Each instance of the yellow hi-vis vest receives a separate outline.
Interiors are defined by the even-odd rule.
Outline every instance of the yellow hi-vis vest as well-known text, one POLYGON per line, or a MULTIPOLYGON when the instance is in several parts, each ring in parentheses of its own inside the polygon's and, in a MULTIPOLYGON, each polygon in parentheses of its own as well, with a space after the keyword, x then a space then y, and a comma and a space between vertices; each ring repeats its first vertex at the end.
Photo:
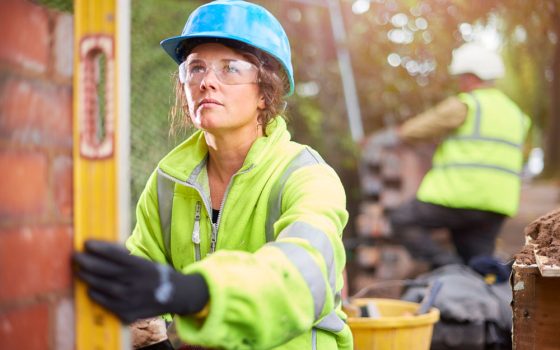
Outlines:
POLYGON ((439 145, 433 157, 432 169, 424 177, 417 194, 418 200, 448 207, 484 210, 511 216, 515 215, 518 209, 520 186, 520 175, 523 161, 522 146, 530 124, 529 118, 505 94, 494 88, 477 89, 469 93, 463 93, 458 96, 468 107, 468 114, 464 123, 439 145))

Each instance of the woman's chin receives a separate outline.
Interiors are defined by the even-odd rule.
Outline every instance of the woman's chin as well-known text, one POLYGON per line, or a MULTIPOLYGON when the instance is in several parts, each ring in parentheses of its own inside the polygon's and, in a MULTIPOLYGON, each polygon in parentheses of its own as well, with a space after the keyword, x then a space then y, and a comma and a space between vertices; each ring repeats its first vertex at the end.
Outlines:
POLYGON ((201 122, 203 123, 194 123, 195 128, 208 132, 212 132, 212 130, 216 130, 216 126, 211 123, 205 122, 201 122))
POLYGON ((193 121, 194 126, 199 129, 208 130, 216 128, 217 126, 215 122, 216 120, 209 115, 200 115, 199 113, 193 121))
POLYGON ((193 124, 197 129, 206 130, 210 127, 211 127, 210 122, 204 118, 203 118, 198 117, 193 120, 193 124))

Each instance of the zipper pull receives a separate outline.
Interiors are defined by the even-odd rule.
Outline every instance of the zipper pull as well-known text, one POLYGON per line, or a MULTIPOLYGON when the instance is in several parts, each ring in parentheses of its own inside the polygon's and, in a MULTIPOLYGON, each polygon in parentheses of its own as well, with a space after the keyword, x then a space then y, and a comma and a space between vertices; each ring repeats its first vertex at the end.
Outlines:
POLYGON ((201 203, 197 201, 195 209, 195 219, 192 236, 192 242, 196 244, 200 244, 201 240, 200 239, 200 217, 201 203))
POLYGON ((215 251, 216 247, 217 235, 217 224, 214 224, 213 222, 212 227, 211 244, 210 249, 210 253, 216 252, 215 251))

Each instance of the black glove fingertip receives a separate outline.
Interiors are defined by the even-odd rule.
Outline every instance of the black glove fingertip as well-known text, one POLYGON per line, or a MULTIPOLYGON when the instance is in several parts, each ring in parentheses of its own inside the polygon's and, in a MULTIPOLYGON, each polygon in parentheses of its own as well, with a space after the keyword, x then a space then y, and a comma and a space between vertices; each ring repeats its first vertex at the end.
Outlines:
POLYGON ((110 243, 106 241, 95 239, 88 239, 84 244, 84 250, 90 252, 95 252, 104 251, 110 243))
POLYGON ((103 294, 96 291, 92 289, 88 289, 88 296, 96 303, 115 316, 124 324, 130 324, 136 320, 128 317, 126 313, 120 313, 117 309, 109 299, 103 294))
POLYGON ((79 266, 83 264, 83 258, 85 254, 86 253, 78 252, 74 252, 71 257, 71 261, 75 264, 79 266))

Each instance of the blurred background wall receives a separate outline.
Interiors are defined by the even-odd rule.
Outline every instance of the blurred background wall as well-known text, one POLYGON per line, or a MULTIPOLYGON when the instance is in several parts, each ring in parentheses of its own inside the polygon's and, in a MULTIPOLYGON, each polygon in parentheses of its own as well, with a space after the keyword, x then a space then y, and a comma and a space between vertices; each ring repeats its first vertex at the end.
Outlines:
POLYGON ((69 350, 74 348, 73 304, 69 260, 72 244, 72 74, 73 20, 71 14, 52 9, 25 0, 1 0, 0 5, 0 30, 2 37, 0 47, 0 165, 1 172, 0 189, 0 349, 52 349, 69 350))

